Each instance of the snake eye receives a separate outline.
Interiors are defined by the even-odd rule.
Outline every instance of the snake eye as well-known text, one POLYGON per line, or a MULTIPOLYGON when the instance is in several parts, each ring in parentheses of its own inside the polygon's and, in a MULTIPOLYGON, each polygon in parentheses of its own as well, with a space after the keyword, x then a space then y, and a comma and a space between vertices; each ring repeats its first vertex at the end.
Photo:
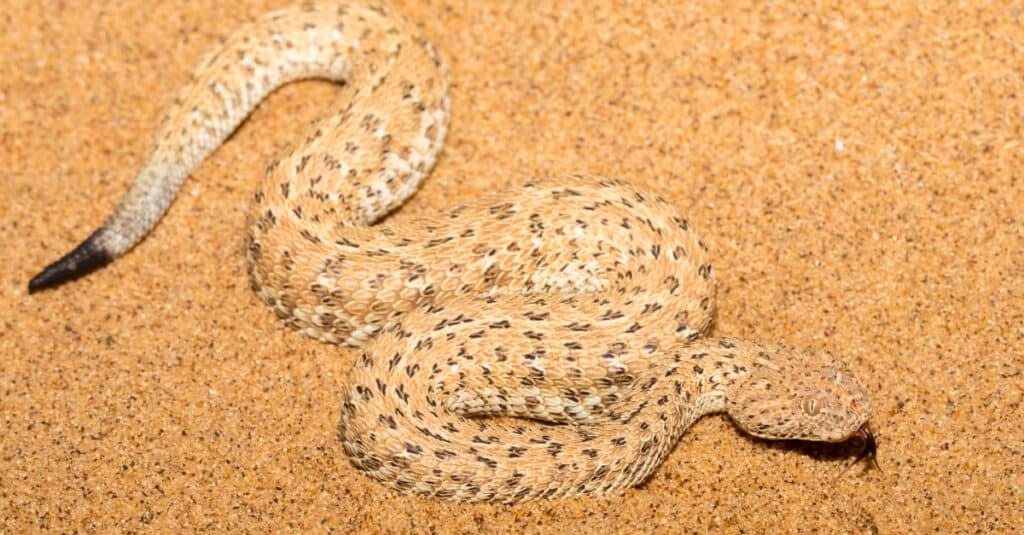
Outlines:
POLYGON ((802 405, 805 413, 810 416, 815 416, 819 413, 821 406, 821 401, 817 397, 813 396, 809 396, 804 399, 802 405))

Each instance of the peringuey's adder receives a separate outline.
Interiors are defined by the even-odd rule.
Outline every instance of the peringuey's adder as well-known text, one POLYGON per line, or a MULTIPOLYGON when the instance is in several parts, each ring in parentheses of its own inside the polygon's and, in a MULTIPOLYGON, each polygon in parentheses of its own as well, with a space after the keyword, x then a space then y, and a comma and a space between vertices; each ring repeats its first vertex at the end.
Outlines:
POLYGON ((740 428, 758 437, 836 442, 859 436, 869 454, 876 447, 866 423, 870 415, 868 397, 845 365, 828 354, 706 336, 714 312, 715 282, 707 251, 689 224, 665 199, 617 179, 577 176, 547 178, 481 197, 438 215, 402 224, 377 221, 411 196, 437 159, 450 117, 446 75, 440 56, 407 19, 381 4, 329 2, 303 5, 263 15, 236 31, 198 66, 157 129, 152 149, 130 188, 108 220, 82 244, 31 280, 32 292, 80 276, 125 253, 145 237, 165 213, 185 178, 222 143, 268 92, 294 79, 315 77, 344 82, 341 96, 295 145, 269 165, 254 200, 246 252, 254 290, 289 325, 319 340, 363 347, 343 389, 341 437, 355 467, 399 490, 453 499, 506 501, 621 489, 644 481, 693 421, 711 412, 727 412, 740 428))

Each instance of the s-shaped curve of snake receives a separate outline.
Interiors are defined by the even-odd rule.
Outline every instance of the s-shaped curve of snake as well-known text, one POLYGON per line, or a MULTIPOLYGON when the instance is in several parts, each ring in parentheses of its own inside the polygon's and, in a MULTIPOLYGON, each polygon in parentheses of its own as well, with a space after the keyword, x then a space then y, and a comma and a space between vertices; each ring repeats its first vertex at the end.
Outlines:
POLYGON ((125 253, 146 236, 167 210, 185 178, 223 142, 266 94, 292 79, 318 77, 342 82, 341 95, 328 113, 311 124, 303 139, 268 166, 250 214, 247 256, 253 289, 286 323, 314 338, 363 348, 342 390, 341 437, 354 466, 368 475, 398 490, 452 499, 510 501, 626 488, 645 480, 690 425, 704 414, 726 411, 741 429, 758 437, 836 442, 859 436, 867 454, 874 454, 867 396, 844 364, 828 354, 706 336, 714 311, 715 282, 706 247, 667 200, 617 179, 577 176, 548 178, 482 197, 433 217, 400 224, 379 220, 411 196, 437 159, 449 119, 446 73, 440 57, 407 20, 385 5, 326 1, 265 14, 234 32, 198 66, 156 131, 154 144, 135 180, 107 221, 77 248, 31 280, 32 292, 78 277, 125 253))

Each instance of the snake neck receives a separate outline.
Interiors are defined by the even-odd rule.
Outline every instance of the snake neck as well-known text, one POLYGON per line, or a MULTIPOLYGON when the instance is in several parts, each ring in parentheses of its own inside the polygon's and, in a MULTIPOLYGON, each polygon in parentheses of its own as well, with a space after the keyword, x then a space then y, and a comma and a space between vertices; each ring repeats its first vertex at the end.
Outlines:
POLYGON ((665 376, 675 375, 687 378, 680 393, 679 381, 674 384, 679 421, 671 430, 671 435, 677 439, 692 424, 705 415, 729 412, 730 400, 736 396, 753 369, 753 361, 762 351, 758 344, 734 338, 713 338, 700 338, 674 354, 672 361, 665 376))

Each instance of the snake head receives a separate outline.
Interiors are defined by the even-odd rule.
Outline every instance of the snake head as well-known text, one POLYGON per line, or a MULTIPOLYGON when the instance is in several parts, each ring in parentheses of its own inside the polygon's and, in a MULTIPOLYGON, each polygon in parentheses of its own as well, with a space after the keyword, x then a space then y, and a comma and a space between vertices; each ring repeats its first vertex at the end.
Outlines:
POLYGON ((846 365, 826 354, 816 354, 785 348, 772 351, 766 348, 754 362, 753 368, 745 379, 738 382, 733 391, 728 393, 727 410, 734 422, 743 430, 760 438, 780 440, 791 439, 830 442, 841 442, 856 436, 870 417, 870 403, 860 384, 856 381, 846 365))

